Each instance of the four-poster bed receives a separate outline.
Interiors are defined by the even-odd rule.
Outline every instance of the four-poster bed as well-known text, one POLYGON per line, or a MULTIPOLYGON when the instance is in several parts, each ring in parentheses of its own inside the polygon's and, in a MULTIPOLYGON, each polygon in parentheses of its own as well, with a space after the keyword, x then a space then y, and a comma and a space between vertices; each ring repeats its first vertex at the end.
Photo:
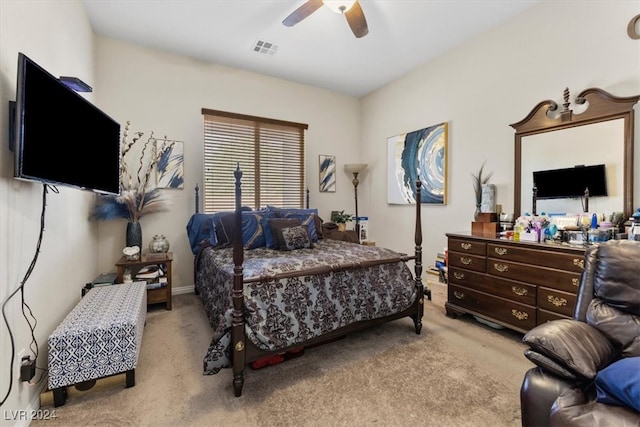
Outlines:
MULTIPOLYGON (((204 360, 204 374, 215 374, 223 368, 232 367, 234 396, 240 396, 243 388, 245 367, 253 362, 338 338, 359 330, 404 317, 412 318, 416 334, 421 332, 425 289, 422 283, 422 254, 421 205, 417 203, 414 240, 416 252, 411 256, 383 248, 323 238, 320 231, 313 228, 322 221, 300 220, 312 210, 267 209, 256 211, 243 210, 241 206, 241 172, 238 166, 235 172, 235 211, 216 216, 196 213, 189 222, 187 229, 195 256, 194 271, 196 292, 201 298, 210 323, 214 331, 214 336, 204 360), (277 250, 269 247, 269 232, 289 246, 287 238, 301 230, 305 231, 292 250, 277 250), (219 238, 200 240, 193 228, 206 229, 205 235, 215 235, 219 238), (267 233, 265 245, 253 245, 261 232, 267 233), (415 262, 413 275, 406 263, 411 260, 415 262), (247 233, 252 224, 257 225, 253 232, 247 233), (286 218, 295 217, 290 224, 286 218)), ((418 180, 416 200, 420 200, 420 184, 418 180)))

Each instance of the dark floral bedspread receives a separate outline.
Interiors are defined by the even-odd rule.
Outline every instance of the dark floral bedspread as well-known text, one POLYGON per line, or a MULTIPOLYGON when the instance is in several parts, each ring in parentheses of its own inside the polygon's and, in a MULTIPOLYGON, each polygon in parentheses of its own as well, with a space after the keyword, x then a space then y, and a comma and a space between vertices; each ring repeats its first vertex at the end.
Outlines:
MULTIPOLYGON (((247 337, 258 347, 267 350, 275 350, 294 345, 355 322, 382 317, 407 309, 416 299, 415 283, 408 265, 402 261, 344 271, 337 271, 309 275, 303 271, 327 265, 335 266, 368 260, 381 260, 397 258, 404 255, 388 249, 325 239, 316 243, 314 249, 301 249, 293 251, 280 251, 264 248, 244 250, 244 280, 289 272, 302 272, 302 276, 273 280, 265 279, 244 285, 244 307, 247 337)), ((206 248, 201 255, 196 276, 196 287, 199 292, 210 323, 214 331, 214 336, 204 360, 204 374, 215 374, 222 368, 230 367, 233 272, 232 248, 218 249, 206 248)))

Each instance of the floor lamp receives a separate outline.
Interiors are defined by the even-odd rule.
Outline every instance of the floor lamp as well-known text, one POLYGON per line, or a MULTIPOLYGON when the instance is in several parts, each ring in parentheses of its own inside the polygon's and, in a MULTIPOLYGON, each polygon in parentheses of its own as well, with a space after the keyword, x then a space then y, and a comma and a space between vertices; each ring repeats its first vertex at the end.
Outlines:
POLYGON ((357 188, 359 183, 358 176, 361 173, 367 168, 368 164, 345 164, 344 167, 345 171, 353 174, 353 178, 352 182, 354 187, 355 199, 355 212, 356 222, 355 229, 357 233, 358 238, 358 242, 360 242, 360 228, 358 212, 358 203, 357 188))

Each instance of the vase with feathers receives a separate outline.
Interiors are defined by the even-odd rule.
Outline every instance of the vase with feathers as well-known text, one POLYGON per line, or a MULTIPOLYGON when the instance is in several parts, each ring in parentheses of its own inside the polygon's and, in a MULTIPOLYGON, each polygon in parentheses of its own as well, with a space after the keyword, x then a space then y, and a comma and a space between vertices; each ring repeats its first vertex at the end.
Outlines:
POLYGON ((167 200, 160 190, 150 185, 150 177, 157 164, 160 154, 174 143, 165 137, 159 150, 154 149, 157 140, 152 132, 142 147, 137 162, 137 169, 133 173, 127 161, 131 151, 141 139, 145 133, 136 131, 129 141, 130 122, 127 121, 123 134, 121 146, 121 191, 119 195, 97 195, 96 202, 90 215, 91 219, 102 220, 127 219, 126 245, 142 247, 142 233, 139 221, 143 216, 168 209, 168 204, 167 200))
POLYGON ((477 174, 472 174, 473 185, 475 194, 475 203, 476 208, 474 214, 474 221, 477 220, 480 213, 480 209, 482 202, 482 187, 488 183, 490 179, 493 174, 492 172, 488 173, 484 173, 485 161, 481 166, 477 174))

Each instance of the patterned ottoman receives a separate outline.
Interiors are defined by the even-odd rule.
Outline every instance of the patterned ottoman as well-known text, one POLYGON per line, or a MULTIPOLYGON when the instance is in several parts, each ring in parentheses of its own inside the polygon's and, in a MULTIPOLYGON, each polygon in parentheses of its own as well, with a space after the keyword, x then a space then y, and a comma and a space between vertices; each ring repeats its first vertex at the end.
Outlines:
POLYGON ((95 379, 126 372, 126 387, 135 386, 135 369, 139 355, 146 315, 146 282, 135 283, 104 286, 91 289, 48 338, 49 353, 48 358, 49 379, 48 383, 49 389, 53 390, 54 406, 65 405, 67 394, 67 386, 95 379))

